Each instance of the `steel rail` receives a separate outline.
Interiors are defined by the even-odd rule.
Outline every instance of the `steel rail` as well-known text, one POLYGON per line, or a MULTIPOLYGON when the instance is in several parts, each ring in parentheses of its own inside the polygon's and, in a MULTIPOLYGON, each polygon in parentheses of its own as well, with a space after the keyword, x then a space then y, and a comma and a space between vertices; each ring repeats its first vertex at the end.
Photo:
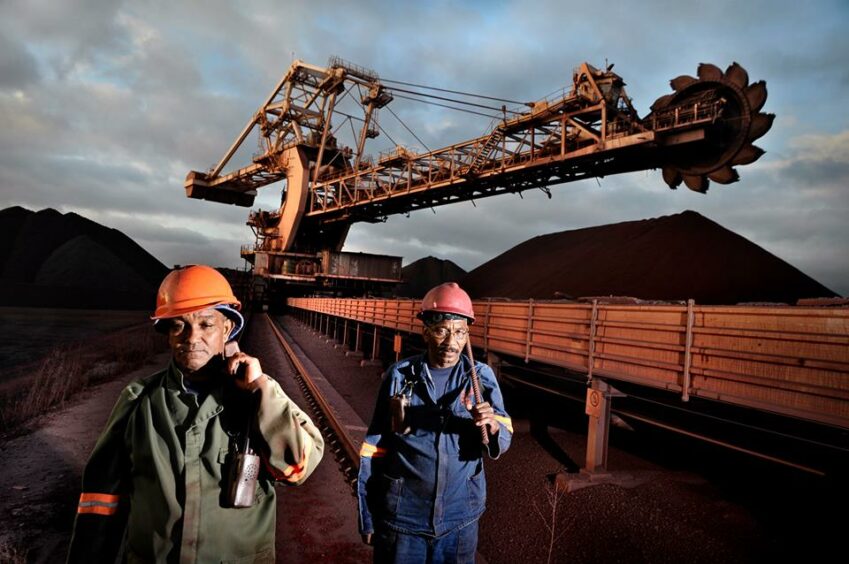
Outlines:
MULTIPOLYGON (((646 424, 718 446, 739 452, 774 463, 790 467, 822 477, 828 474, 818 469, 800 464, 778 457, 753 450, 697 433, 672 425, 626 410, 612 408, 611 412, 620 416, 640 421, 646 424)), ((584 399, 563 392, 554 388, 535 383, 515 375, 503 374, 505 378, 525 386, 580 403, 584 403, 584 399)))
POLYGON ((290 361, 295 368, 319 409, 338 440, 346 457, 355 469, 359 470, 359 451, 344 426, 335 415, 330 405, 315 383, 314 378, 297 356, 289 343, 275 323, 268 314, 264 315, 270 327, 286 353, 290 361))

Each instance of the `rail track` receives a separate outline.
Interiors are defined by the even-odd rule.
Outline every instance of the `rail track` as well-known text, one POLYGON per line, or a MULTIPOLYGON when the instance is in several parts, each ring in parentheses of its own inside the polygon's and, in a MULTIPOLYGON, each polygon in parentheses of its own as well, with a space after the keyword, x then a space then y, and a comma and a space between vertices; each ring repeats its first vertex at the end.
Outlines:
POLYGON ((307 366, 304 361, 305 356, 291 340, 286 331, 277 325, 268 314, 264 314, 265 321, 280 344, 294 370, 296 380, 314 416, 314 421, 321 431, 325 438, 326 448, 333 452, 335 458, 348 483, 355 489, 359 462, 358 448, 356 442, 347 431, 344 424, 337 415, 318 385, 316 375, 307 366))

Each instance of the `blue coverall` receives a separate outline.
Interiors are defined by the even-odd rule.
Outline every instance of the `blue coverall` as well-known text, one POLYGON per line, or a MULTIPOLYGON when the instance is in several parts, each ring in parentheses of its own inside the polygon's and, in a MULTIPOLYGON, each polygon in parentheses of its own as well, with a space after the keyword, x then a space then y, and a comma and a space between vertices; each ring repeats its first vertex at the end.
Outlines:
MULTIPOLYGON (((361 448, 358 484, 360 534, 396 533, 421 536, 433 542, 473 524, 471 531, 476 531, 477 521, 485 509, 486 491, 483 464, 484 450, 493 460, 509 448, 512 435, 512 422, 505 410, 501 392, 492 370, 485 364, 475 363, 484 401, 492 405, 500 431, 491 438, 488 448, 482 445, 480 430, 474 423, 470 410, 474 402, 470 378, 471 366, 469 359, 463 354, 449 377, 446 394, 440 399, 434 397, 434 385, 426 366, 426 354, 403 359, 388 369, 380 389, 374 415, 361 448), (399 392, 409 398, 405 421, 408 431, 403 433, 391 431, 390 399, 399 392)), ((429 561, 423 554, 419 561, 429 561)))

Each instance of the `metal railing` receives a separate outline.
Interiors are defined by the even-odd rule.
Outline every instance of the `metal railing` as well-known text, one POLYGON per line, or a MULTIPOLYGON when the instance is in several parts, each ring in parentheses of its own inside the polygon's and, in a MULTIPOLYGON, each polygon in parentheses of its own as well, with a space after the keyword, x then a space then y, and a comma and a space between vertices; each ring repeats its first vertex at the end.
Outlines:
MULTIPOLYGON (((589 377, 606 377, 678 393, 684 401, 694 396, 769 411, 849 429, 849 308, 662 305, 565 304, 556 302, 491 300, 475 302, 478 318, 471 328, 473 344, 485 350, 587 373, 589 377)), ((411 333, 419 333, 418 301, 409 300, 289 298, 288 306, 411 333)))

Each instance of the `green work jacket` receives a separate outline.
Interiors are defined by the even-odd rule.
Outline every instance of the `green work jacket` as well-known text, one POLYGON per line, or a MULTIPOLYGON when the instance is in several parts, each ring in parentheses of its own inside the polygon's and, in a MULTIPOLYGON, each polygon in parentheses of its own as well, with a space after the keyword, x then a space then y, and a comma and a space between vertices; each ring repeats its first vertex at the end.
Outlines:
POLYGON ((165 370, 127 385, 119 398, 83 472, 83 484, 68 558, 68 562, 114 562, 126 530, 125 557, 128 562, 274 562, 274 541, 276 509, 274 483, 299 485, 309 476, 322 458, 324 442, 317 428, 272 379, 254 395, 239 390, 224 375, 201 401, 184 387, 182 374, 173 363, 165 370), (258 479, 255 504, 248 508, 228 508, 227 495, 228 466, 250 427, 251 446, 261 457, 263 466, 258 479))

